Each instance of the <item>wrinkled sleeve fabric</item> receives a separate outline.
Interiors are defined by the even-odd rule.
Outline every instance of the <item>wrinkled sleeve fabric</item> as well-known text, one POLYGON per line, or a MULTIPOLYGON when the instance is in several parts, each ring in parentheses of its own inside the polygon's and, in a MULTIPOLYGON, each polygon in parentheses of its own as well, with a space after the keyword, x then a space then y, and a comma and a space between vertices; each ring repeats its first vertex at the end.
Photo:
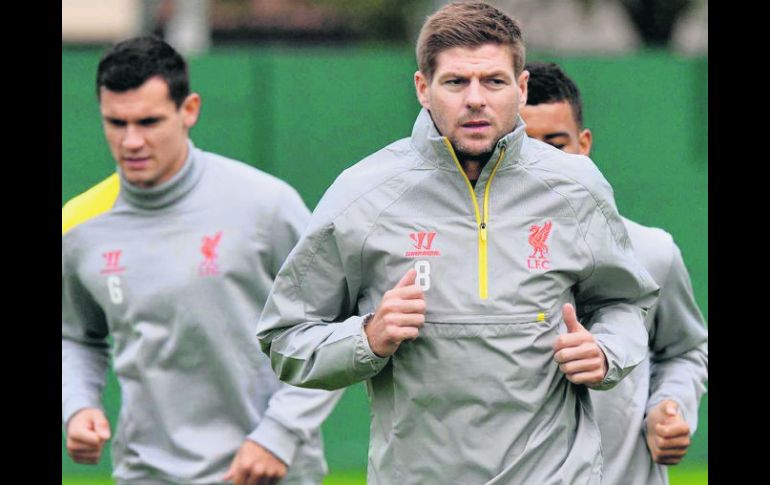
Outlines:
POLYGON ((310 212, 297 192, 287 185, 282 194, 280 201, 276 206, 270 227, 271 233, 271 251, 272 255, 270 269, 271 276, 275 277, 291 251, 297 243, 301 235, 306 228, 310 218, 310 212))
POLYGON ((65 425, 76 412, 85 408, 102 408, 101 396, 106 380, 106 374, 109 364, 108 328, 105 316, 101 308, 83 285, 72 265, 73 259, 68 242, 63 239, 62 246, 62 420, 65 425))
POLYGON ((678 403, 680 411, 690 427, 690 432, 694 433, 697 426, 699 401, 705 392, 708 375, 708 334, 703 317, 694 298, 691 281, 680 251, 676 245, 672 243, 672 253, 671 266, 665 281, 661 283, 661 294, 656 313, 651 338, 651 382, 650 397, 647 404, 647 411, 668 398, 678 403))
POLYGON ((593 388, 599 390, 611 389, 647 356, 648 336, 644 321, 647 313, 656 301, 659 290, 658 286, 634 256, 629 237, 617 211, 610 185, 602 178, 592 191, 595 204, 582 225, 584 238, 594 264, 588 276, 580 280, 575 291, 577 310, 583 324, 595 337, 607 360, 608 370, 604 380, 593 388))
POLYGON ((282 381, 296 386, 327 389, 339 389, 371 377, 380 371, 389 360, 373 354, 363 330, 363 316, 355 314, 361 281, 360 244, 357 234, 341 233, 334 218, 344 216, 334 209, 327 199, 334 190, 332 186, 314 211, 308 228, 280 271, 268 298, 258 325, 257 334, 262 349, 270 358, 273 369, 282 381))
MULTIPOLYGON (((297 448, 307 442, 318 433, 322 424, 341 397, 343 391, 331 391, 312 389, 303 389, 283 383, 280 388, 272 395, 262 420, 248 438, 264 447, 288 465, 292 463, 297 448)), ((271 226, 272 274, 276 275, 289 254, 298 241, 310 218, 310 213, 300 197, 294 189, 288 187, 277 207, 271 226)))
POLYGON ((303 389, 286 384, 282 384, 281 388, 272 395, 265 413, 257 428, 247 437, 265 448, 289 466, 292 462, 296 451, 303 443, 307 443, 318 433, 323 422, 329 415, 342 395, 343 390, 331 391, 315 389, 303 389))

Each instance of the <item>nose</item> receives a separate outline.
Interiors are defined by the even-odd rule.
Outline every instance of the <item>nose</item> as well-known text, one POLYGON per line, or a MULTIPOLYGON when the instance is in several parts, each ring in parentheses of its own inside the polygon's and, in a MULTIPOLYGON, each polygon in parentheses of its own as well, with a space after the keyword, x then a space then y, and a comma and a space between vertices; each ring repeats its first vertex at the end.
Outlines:
POLYGON ((476 110, 482 108, 487 104, 484 95, 482 85, 478 79, 472 79, 468 85, 465 102, 468 109, 476 110))
POLYGON ((143 137, 140 130, 135 125, 129 124, 126 128, 125 134, 122 141, 122 144, 125 149, 132 150, 137 150, 143 147, 144 141, 143 137))

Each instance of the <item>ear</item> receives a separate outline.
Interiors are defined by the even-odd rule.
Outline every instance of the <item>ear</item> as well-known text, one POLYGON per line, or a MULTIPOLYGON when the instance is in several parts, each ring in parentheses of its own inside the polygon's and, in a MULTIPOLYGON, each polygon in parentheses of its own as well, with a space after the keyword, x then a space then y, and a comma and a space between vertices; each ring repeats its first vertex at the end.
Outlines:
POLYGON ((579 150, 579 154, 589 156, 592 144, 592 132, 588 129, 584 129, 579 133, 578 138, 579 150))
POLYGON ((519 108, 521 108, 526 105, 527 101, 528 89, 528 81, 530 73, 524 69, 517 79, 517 84, 520 91, 519 108))
POLYGON ((196 124, 200 112, 201 102, 201 97, 197 92, 189 94, 180 107, 184 127, 188 129, 192 128, 196 124))
POLYGON ((414 75, 414 79, 417 97, 420 103, 425 110, 430 110, 429 82, 422 72, 418 70, 414 75))

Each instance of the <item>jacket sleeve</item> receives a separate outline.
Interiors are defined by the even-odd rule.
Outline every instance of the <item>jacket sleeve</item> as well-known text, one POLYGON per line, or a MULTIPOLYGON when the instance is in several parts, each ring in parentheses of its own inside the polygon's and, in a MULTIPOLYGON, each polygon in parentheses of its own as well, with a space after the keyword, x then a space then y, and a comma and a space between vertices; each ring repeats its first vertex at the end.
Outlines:
POLYGON ((694 433, 697 426, 699 401, 705 391, 708 374, 708 335, 703 317, 694 299, 690 278, 678 247, 672 243, 673 252, 671 266, 665 281, 661 283, 661 295, 655 315, 651 339, 651 380, 650 397, 647 404, 647 411, 664 400, 671 399, 678 403, 680 411, 694 433))
POLYGON ((293 188, 287 186, 276 208, 270 225, 271 233, 271 255, 270 273, 274 279, 290 252, 297 243, 310 218, 310 213, 300 196, 293 188))
POLYGON ((65 425, 76 412, 85 408, 102 408, 101 396, 106 380, 106 374, 109 364, 109 345, 107 341, 108 329, 104 313, 80 281, 77 274, 71 266, 70 258, 65 250, 66 246, 63 240, 62 249, 62 420, 65 425))
POLYGON ((281 380, 296 386, 327 389, 339 389, 377 374, 389 359, 376 356, 371 350, 363 330, 363 317, 356 314, 361 277, 360 248, 355 250, 355 235, 337 234, 333 216, 322 199, 312 216, 308 229, 279 272, 266 303, 257 328, 257 335, 262 349, 270 358, 272 367, 281 380), (346 246, 345 257, 341 255, 339 245, 341 240, 346 246))
POLYGON ((584 237, 594 263, 591 272, 579 282, 575 290, 576 309, 583 324, 595 337, 607 359, 608 371, 602 383, 591 387, 598 390, 611 389, 647 356, 648 336, 644 323, 647 313, 656 301, 659 289, 650 275, 635 258, 629 238, 616 209, 611 189, 605 180, 594 195, 595 207, 589 214, 584 224, 584 237))
POLYGON ((309 442, 313 436, 318 435, 322 423, 327 418, 342 395, 343 390, 330 391, 314 389, 305 389, 292 386, 282 383, 280 388, 271 397, 266 411, 258 426, 248 437, 268 450, 289 466, 292 462, 297 448, 303 443, 309 442))
MULTIPOLYGON (((299 388, 282 383, 280 387, 271 397, 264 415, 256 428, 248 437, 270 451, 285 463, 291 465, 297 448, 319 433, 321 425, 331 412, 344 391, 331 391, 299 388)), ((307 225, 310 213, 300 197, 294 189, 288 188, 277 208, 271 224, 272 274, 276 275, 288 255, 299 239, 302 232, 307 225)))

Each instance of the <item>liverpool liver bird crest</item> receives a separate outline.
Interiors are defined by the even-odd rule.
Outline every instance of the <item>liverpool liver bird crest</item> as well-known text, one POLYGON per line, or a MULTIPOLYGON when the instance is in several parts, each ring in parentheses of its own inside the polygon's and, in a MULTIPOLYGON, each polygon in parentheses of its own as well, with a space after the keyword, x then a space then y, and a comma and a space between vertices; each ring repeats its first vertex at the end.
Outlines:
POLYGON ((545 253, 549 252, 549 248, 546 244, 546 241, 550 233, 552 225, 552 221, 546 221, 542 227, 534 224, 530 227, 530 234, 528 238, 528 242, 533 248, 533 253, 529 257, 534 259, 539 252, 541 258, 545 258, 545 253))
POLYGON ((218 231, 213 237, 205 236, 203 238, 203 243, 201 247, 201 250, 205 258, 205 264, 211 264, 215 263, 216 255, 217 257, 216 250, 222 236, 222 231, 218 231))

